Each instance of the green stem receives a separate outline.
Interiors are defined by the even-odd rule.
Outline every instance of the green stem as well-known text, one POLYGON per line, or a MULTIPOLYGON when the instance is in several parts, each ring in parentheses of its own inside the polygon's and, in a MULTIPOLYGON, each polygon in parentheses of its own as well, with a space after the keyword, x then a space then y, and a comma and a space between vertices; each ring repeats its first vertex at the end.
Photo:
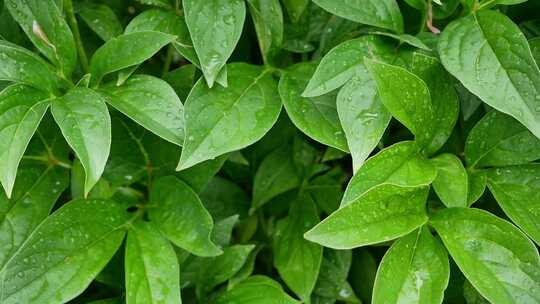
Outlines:
POLYGON ((171 65, 174 51, 174 48, 172 44, 169 44, 166 55, 165 62, 163 67, 162 76, 163 77, 168 73, 171 65))
POLYGON ((89 72, 88 60, 81 38, 76 18, 74 12, 73 7, 72 0, 64 0, 64 7, 66 12, 67 18, 68 23, 73 33, 80 63, 83 71, 85 74, 89 72))
POLYGON ((418 33, 423 33, 421 32, 425 31, 426 24, 427 18, 428 5, 429 4, 425 3, 425 7, 423 11, 422 12, 422 16, 421 21, 420 28, 418 33))
POLYGON ((478 3, 476 0, 475 3, 473 10, 475 12, 482 9, 482 8, 486 7, 490 5, 495 1, 493 0, 489 0, 482 3, 478 3))
POLYGON ((56 165, 63 168, 70 169, 71 169, 72 166, 69 164, 58 160, 54 158, 50 157, 34 156, 27 155, 23 156, 23 159, 29 160, 40 161, 54 165, 56 165))

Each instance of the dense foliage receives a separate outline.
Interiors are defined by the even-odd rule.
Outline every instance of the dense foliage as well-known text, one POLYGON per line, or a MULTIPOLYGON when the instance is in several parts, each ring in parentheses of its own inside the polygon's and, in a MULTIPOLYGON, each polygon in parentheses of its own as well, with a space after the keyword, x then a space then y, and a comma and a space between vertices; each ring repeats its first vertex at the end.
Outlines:
POLYGON ((233 303, 237 304, 340 303, 540 303, 540 90, 540 0, 73 0, 0 0, 0 181, 4 190, 0 196, 0 303, 111 303, 233 303))

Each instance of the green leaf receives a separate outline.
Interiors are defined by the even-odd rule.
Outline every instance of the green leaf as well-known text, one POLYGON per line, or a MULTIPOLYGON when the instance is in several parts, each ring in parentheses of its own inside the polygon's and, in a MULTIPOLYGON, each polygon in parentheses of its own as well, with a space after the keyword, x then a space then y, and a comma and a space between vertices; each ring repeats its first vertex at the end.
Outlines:
POLYGON ((465 145, 465 158, 469 167, 486 167, 495 166, 500 167, 510 165, 517 165, 540 159, 540 140, 513 118, 497 111, 493 110, 484 116, 474 127, 468 135, 465 145))
POLYGON ((264 63, 273 63, 273 57, 278 53, 282 43, 283 37, 283 15, 281 5, 279 0, 247 0, 248 4, 255 28, 264 63))
POLYGON ((468 193, 467 206, 471 206, 475 202, 482 196, 485 190, 487 183, 487 176, 486 171, 482 170, 478 170, 472 171, 468 170, 468 182, 469 180, 468 193))
POLYGON ((103 76, 109 73, 117 71, 135 65, 139 64, 151 57, 156 53, 164 46, 176 39, 176 37, 165 33, 149 31, 143 31, 123 34, 109 40, 97 50, 92 57, 90 63, 90 71, 92 75, 92 79, 95 84, 99 84, 103 76))
POLYGON ((325 151, 322 159, 321 162, 327 162, 344 158, 347 154, 344 152, 338 149, 331 147, 327 147, 325 151))
POLYGON ((464 167, 460 159, 456 155, 445 153, 436 157, 431 160, 437 168, 438 172, 437 176, 433 182, 433 188, 443 203, 448 207, 468 207, 468 189, 469 185, 467 172, 464 167))
POLYGON ((17 84, 8 87, 0 92, 0 175, 0 180, 8 197, 10 197, 15 181, 18 166, 29 143, 39 124, 46 112, 50 102, 46 93, 21 84, 17 84))
MULTIPOLYGON (((85 179, 85 175, 84 168, 81 163, 79 159, 75 159, 72 164, 71 169, 71 182, 70 189, 72 199, 80 199, 85 198, 84 187, 85 179)), ((112 198, 115 190, 111 189, 111 185, 108 181, 104 179, 100 179, 96 184, 86 196, 86 198, 94 198, 107 199, 112 198)))
POLYGON ((437 177, 437 169, 432 163, 419 154, 419 149, 414 142, 408 141, 404 141, 393 145, 384 149, 368 160, 352 178, 347 186, 341 204, 342 207, 358 199, 368 191, 376 186, 383 184, 390 184, 402 187, 410 187, 427 186, 437 177))
POLYGON ((259 275, 252 276, 240 282, 231 289, 227 291, 217 298, 214 304, 239 303, 277 304, 297 304, 298 302, 284 292, 281 286, 273 280, 265 276, 259 275))
POLYGON ((367 245, 379 243, 391 240, 409 233, 423 224, 427 221, 425 206, 429 187, 424 186, 413 188, 405 188, 389 184, 384 184, 373 189, 354 201, 340 208, 305 234, 305 238, 327 247, 338 249, 349 249, 367 245))
POLYGON ((213 258, 204 258, 204 269, 199 274, 199 278, 197 286, 199 295, 208 292, 218 285, 226 281, 239 271, 242 267, 255 247, 254 245, 234 245, 224 249, 223 254, 213 258))
POLYGON ((212 87, 221 69, 224 68, 227 60, 231 55, 240 38, 242 32, 246 11, 244 2, 240 0, 211 0, 207 1, 189 0, 182 1, 187 24, 193 43, 196 52, 200 61, 202 70, 209 87, 212 87))
POLYGON ((540 214, 540 164, 528 164, 530 165, 512 166, 503 168, 491 169, 487 172, 488 182, 488 186, 498 203, 511 220, 533 239, 538 244, 540 244, 540 221, 538 221, 540 214))
POLYGON ((337 2, 333 0, 313 0, 314 3, 333 14, 356 22, 392 30, 399 33, 403 33, 403 19, 401 15, 399 7, 395 0, 348 0, 337 2))
POLYGON ((253 190, 252 211, 262 206, 276 196, 280 194, 300 186, 301 182, 301 179, 296 170, 292 157, 292 150, 290 145, 286 145, 269 154, 262 162, 255 175, 253 185, 253 190))
POLYGON ((121 86, 117 86, 113 84, 105 87, 104 90, 110 98, 107 99, 108 103, 147 129, 159 136, 171 142, 180 146, 183 144, 184 136, 184 107, 180 100, 172 88, 164 81, 158 78, 147 75, 136 75, 131 77, 121 86))
POLYGON ((128 233, 126 245, 125 261, 126 295, 126 303, 130 304, 139 303, 181 303, 180 293, 179 272, 179 267, 175 252, 168 240, 163 237, 153 224, 140 220, 131 225, 128 233))
POLYGON ((180 172, 176 172, 175 176, 182 180, 192 188, 195 192, 200 193, 205 189, 207 185, 218 172, 220 170, 227 159, 228 155, 223 155, 214 159, 205 161, 187 169, 180 172))
POLYGON ((540 258, 534 244, 518 229, 509 223, 482 210, 469 208, 449 208, 441 211, 431 218, 431 224, 439 234, 446 247, 454 260, 466 277, 481 294, 492 303, 534 303, 540 301, 540 258))
POLYGON ((487 300, 481 295, 479 293, 474 287, 468 280, 465 280, 464 284, 463 285, 463 296, 468 304, 488 304, 491 303, 487 300))
POLYGON ((145 4, 160 7, 170 9, 172 8, 171 4, 169 0, 135 0, 140 3, 145 4))
POLYGON ((322 95, 332 91, 340 87, 350 79, 358 74, 364 80, 366 72, 364 64, 364 57, 374 57, 383 60, 391 60, 394 56, 393 48, 391 44, 385 43, 382 38, 372 35, 362 36, 362 37, 346 41, 333 48, 324 56, 304 90, 301 96, 308 97, 313 97, 322 95))
POLYGON ((12 198, 8 199, 4 194, 0 195, 0 245, 2 249, 0 253, 0 269, 3 269, 28 239, 34 230, 47 216, 63 191, 68 186, 68 171, 58 167, 47 167, 34 165, 22 166, 17 175, 18 179, 14 189, 12 198))
POLYGON ((338 209, 343 193, 343 184, 346 179, 348 179, 347 173, 341 167, 336 167, 321 175, 317 176, 311 179, 307 185, 302 188, 311 196, 321 210, 328 214, 329 214, 338 209))
MULTIPOLYGON (((433 110, 433 120, 432 124, 436 126, 433 131, 429 144, 427 146, 427 153, 432 154, 441 148, 451 135, 457 120, 459 113, 459 101, 458 96, 454 87, 454 81, 436 58, 427 56, 416 52, 412 56, 411 71, 425 82, 429 90, 431 102, 433 110)), ((428 128, 426 125, 424 128, 428 128)))
POLYGON ((529 43, 533 57, 538 65, 540 64, 540 37, 538 37, 530 40, 529 39, 529 43))
POLYGON ((415 135, 415 139, 422 148, 427 148, 433 137, 435 112, 433 108, 429 89, 426 83, 419 77, 403 68, 367 58, 364 61, 373 78, 375 79, 380 97, 382 102, 394 117, 404 125, 415 135))
POLYGON ((234 227, 238 224, 239 215, 236 214, 226 218, 217 221, 213 230, 211 238, 214 243, 220 246, 227 246, 231 243, 232 234, 234 227))
POLYGON ((322 259, 323 249, 320 245, 306 241, 303 237, 304 232, 318 223, 319 219, 318 213, 314 201, 308 196, 299 196, 296 200, 291 203, 288 217, 278 222, 274 236, 273 250, 274 258, 274 265, 277 269, 280 276, 290 289, 296 293, 300 298, 306 301, 309 299, 318 277, 322 259))
POLYGON ((373 303, 399 303, 403 302, 414 303, 442 303, 445 290, 448 284, 450 273, 448 258, 446 250, 440 241, 432 236, 427 227, 421 227, 393 243, 389 250, 385 254, 378 269, 373 294, 373 303))
POLYGON ((203 161, 214 158, 225 153, 243 148, 259 140, 271 127, 277 120, 281 107, 276 90, 276 84, 269 71, 261 67, 245 64, 230 64, 228 69, 231 82, 228 88, 219 87, 209 88, 200 79, 194 86, 185 104, 185 118, 186 122, 185 139, 181 156, 177 170, 183 170, 203 161))
POLYGON ((74 39, 70 29, 62 14, 61 9, 54 0, 10 0, 7 6, 11 14, 25 32, 28 37, 41 53, 42 53, 51 61, 60 68, 61 74, 68 77, 75 68, 77 57, 76 49, 74 39))
MULTIPOLYGON (((114 186, 120 186, 129 185, 142 179, 148 174, 148 169, 151 169, 153 174, 159 174, 162 169, 167 166, 161 161, 154 160, 159 157, 161 151, 174 148, 174 145, 162 140, 131 120, 127 118, 118 112, 111 112, 112 139, 110 155, 107 161, 103 177, 114 186), (154 153, 148 153, 151 145, 154 153)), ((175 153, 171 163, 172 169, 169 173, 174 170, 174 165, 179 153, 175 153)))
POLYGON ((480 2, 479 9, 483 9, 492 7, 496 5, 513 5, 522 3, 528 1, 526 0, 481 0, 480 2))
POLYGON ((82 2, 77 6, 78 10, 78 14, 81 18, 102 40, 107 41, 121 34, 122 32, 122 25, 115 14, 110 7, 104 4, 100 4, 87 2, 82 2))
POLYGON ((306 9, 308 6, 310 2, 309 0, 282 0, 283 5, 284 5, 289 17, 291 21, 295 23, 298 22, 303 13, 306 9))
POLYGON ((102 175, 109 155, 111 142, 111 122, 105 100, 101 95, 91 89, 83 88, 74 88, 65 95, 52 101, 51 111, 55 120, 60 128, 64 137, 82 163, 86 173, 84 192, 86 196, 102 175))
POLYGON ((25 84, 36 88, 51 92, 54 91, 58 88, 58 81, 50 65, 33 53, 21 47, 6 41, 0 40, 0 59, 2 63, 0 66, 0 80, 25 84))
POLYGON ((427 4, 423 1, 425 0, 405 0, 406 3, 412 7, 417 8, 415 9, 421 10, 425 9, 426 5, 427 4))
POLYGON ((210 239, 211 233, 214 225, 212 218, 208 212, 204 207, 196 193, 186 184, 175 177, 170 176, 158 179, 153 183, 150 195, 150 200, 155 206, 149 210, 150 220, 164 233, 166 237, 176 245, 194 254, 201 256, 214 256, 223 253, 210 239))
POLYGON ((85 304, 123 304, 124 302, 122 298, 118 297, 119 298, 111 298, 107 299, 99 300, 88 302, 85 304))
POLYGON ((301 96, 302 91, 308 82, 309 76, 313 73, 315 66, 309 63, 302 63, 294 66, 281 77, 279 84, 279 92, 282 101, 289 116, 296 127, 310 137, 326 145, 348 152, 347 142, 340 124, 338 114, 336 108, 335 94, 328 94, 323 96, 306 98, 301 96))
POLYGON ((473 115, 483 103, 479 98, 470 92, 459 82, 456 86, 456 90, 458 94, 460 101, 460 107, 463 119, 466 121, 470 120, 473 116, 473 115))
POLYGON ((515 118, 529 129, 535 136, 540 138, 540 71, 532 56, 526 39, 517 26, 507 17, 494 11, 484 10, 450 23, 443 32, 440 39, 439 50, 442 62, 447 70, 462 82, 465 87, 492 107, 515 118))
POLYGON ((6 8, 7 4, 3 1, 0 12, 0 36, 4 40, 9 41, 16 44, 21 44, 25 37, 22 30, 17 23, 13 18, 10 13, 8 9, 6 8))
POLYGON ((196 70, 195 65, 187 64, 169 72, 163 76, 163 80, 165 80, 175 91, 180 100, 185 100, 187 97, 196 79, 196 70))
POLYGON ((212 179, 200 194, 201 199, 204 205, 215 220, 219 220, 238 214, 242 218, 247 215, 250 202, 248 197, 242 188, 233 182, 221 177, 217 176, 212 179))
POLYGON ((177 36, 173 43, 174 46, 179 53, 199 68, 200 64, 197 55, 194 50, 193 45, 184 17, 176 14, 174 11, 159 9, 151 9, 143 12, 132 19, 125 29, 125 33, 128 33, 144 31, 156 31, 177 36))
POLYGON ((352 258, 352 252, 349 250, 333 250, 326 247, 324 254, 318 279, 314 291, 314 295, 326 299, 334 300, 328 303, 333 303, 337 300, 343 301, 347 303, 361 303, 356 297, 352 288, 347 281, 347 277, 351 266, 352 258))
POLYGON ((229 289, 233 287, 233 286, 247 278, 253 273, 255 265, 255 261, 257 257, 257 255, 260 250, 260 248, 255 248, 255 249, 251 251, 249 255, 241 269, 236 272, 234 276, 229 279, 227 285, 229 289))
POLYGON ((353 160, 353 172, 357 172, 370 154, 380 141, 391 119, 391 115, 381 101, 378 94, 376 84, 365 68, 362 68, 362 72, 358 71, 356 76, 349 80, 340 90, 337 96, 336 104, 339 117, 353 160))
POLYGON ((131 215, 125 211, 123 206, 112 201, 100 200, 76 200, 66 204, 42 222, 11 260, 0 270, 1 284, 1 302, 6 304, 17 303, 26 303, 29 299, 36 303, 65 303, 84 291, 93 279, 106 264, 117 250, 123 240, 125 232, 125 226, 131 215))
POLYGON ((60 129, 53 119, 52 114, 46 113, 33 137, 30 142, 23 157, 29 160, 37 161, 39 164, 58 165, 65 168, 69 168, 71 161, 71 155, 72 151, 67 143, 64 139, 60 129))

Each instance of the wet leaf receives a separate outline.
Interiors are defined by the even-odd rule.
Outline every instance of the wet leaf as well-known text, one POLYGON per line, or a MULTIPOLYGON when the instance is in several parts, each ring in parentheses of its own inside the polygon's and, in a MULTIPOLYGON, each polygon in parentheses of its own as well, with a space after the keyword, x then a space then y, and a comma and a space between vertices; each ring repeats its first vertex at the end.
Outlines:
POLYGON ((426 222, 425 205, 428 192, 428 187, 405 188, 389 184, 385 184, 377 187, 350 203, 340 208, 313 228, 305 233, 305 238, 309 240, 334 249, 349 249, 391 240, 409 233, 426 222))
POLYGON ((497 12, 483 9, 476 14, 461 18, 448 25, 443 32, 440 39, 439 48, 442 63, 448 71, 461 81, 466 88, 492 107, 515 118, 529 129, 535 136, 540 138, 540 71, 532 56, 526 39, 517 26, 507 17, 497 12))
POLYGON ((314 0, 315 3, 331 13, 353 21, 365 24, 389 29, 399 33, 403 32, 403 19, 396 1, 392 0, 359 0, 349 0, 337 2, 330 0, 314 0))
POLYGON ((86 173, 84 188, 84 194, 87 195, 93 186, 97 183, 103 172, 109 155, 111 142, 111 123, 105 100, 100 94, 90 89, 84 88, 76 88, 71 90, 65 95, 52 101, 51 111, 55 120, 60 128, 65 139, 81 161, 86 173))
POLYGON ((488 186, 498 203, 511 220, 533 239, 536 243, 540 243, 540 224, 538 220, 540 213, 540 192, 538 188, 540 187, 540 167, 537 163, 528 165, 514 166, 506 167, 502 169, 490 169, 487 174, 488 180, 488 186))
POLYGON ((50 101, 44 92, 34 89, 25 85, 20 84, 10 86, 0 92, 0 176, 0 180, 9 198, 14 185, 18 166, 31 139, 38 127, 49 106, 50 101))
POLYGON ((194 86, 185 104, 185 118, 186 122, 185 139, 179 164, 176 170, 183 170, 203 161, 214 158, 225 153, 240 149, 260 139, 271 127, 277 119, 281 108, 276 90, 276 84, 268 70, 256 66, 244 64, 231 64, 228 69, 231 81, 228 88, 219 87, 209 88, 200 79, 194 86))
POLYGON ((155 206, 149 210, 149 215, 151 222, 158 227, 171 242, 180 247, 194 254, 201 256, 215 256, 221 254, 222 250, 217 247, 210 239, 211 234, 214 224, 212 218, 208 212, 204 207, 196 193, 186 184, 177 178, 171 176, 169 177, 164 177, 154 182, 151 194, 150 200, 155 206), (185 231, 191 231, 187 235, 185 231))
POLYGON ((137 221, 131 226, 127 237, 125 258, 126 278, 126 303, 181 303, 179 280, 179 268, 175 253, 170 243, 161 235, 159 231, 153 224, 143 221, 137 221))
MULTIPOLYGON (((225 67, 226 62, 231 55, 241 35, 245 17, 246 10, 244 2, 240 0, 211 0, 207 1, 189 0, 182 0, 184 11, 186 18, 186 22, 193 41, 193 45, 200 61, 202 70, 209 87, 212 87, 221 69, 225 67)), ((233 79, 232 75, 228 76, 233 79)))
POLYGON ((100 200, 76 200, 67 204, 48 217, 31 235, 17 253, 0 271, 0 276, 2 280, 2 303, 19 303, 24 302, 28 299, 39 302, 67 302, 83 291, 114 254, 120 245, 125 234, 125 226, 129 218, 129 213, 125 212, 123 206, 112 201, 100 200), (82 214, 92 214, 92 216, 79 216, 82 214))
POLYGON ((483 210, 468 208, 451 208, 441 211, 429 220, 440 236, 453 259, 467 278, 478 291, 492 303, 535 302, 540 298, 540 258, 537 250, 531 241, 519 230, 509 223, 483 210))
POLYGON ((281 99, 288 114, 294 124, 298 128, 310 137, 326 145, 348 152, 347 144, 342 127, 341 127, 336 107, 336 95, 331 93, 326 95, 315 97, 302 97, 301 93, 308 81, 315 68, 314 65, 307 63, 302 63, 292 67, 280 80, 279 85, 279 91, 281 99))
POLYGON ((447 253, 441 242, 430 234, 428 227, 421 227, 393 243, 384 256, 378 270, 374 288, 373 303, 399 302, 404 301, 418 303, 442 303, 445 290, 449 280, 450 273, 447 253))

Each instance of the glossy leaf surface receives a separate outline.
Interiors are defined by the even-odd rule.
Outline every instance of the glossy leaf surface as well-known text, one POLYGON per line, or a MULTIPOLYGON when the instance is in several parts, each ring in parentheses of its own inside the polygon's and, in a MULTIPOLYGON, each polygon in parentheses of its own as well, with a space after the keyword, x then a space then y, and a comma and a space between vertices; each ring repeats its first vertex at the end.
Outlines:
POLYGON ((24 85, 14 85, 6 88, 0 94, 0 135, 0 181, 8 196, 10 196, 14 185, 18 166, 31 139, 38 127, 40 122, 48 108, 50 102, 47 95, 43 92, 24 85))
POLYGON ((125 212, 122 205, 112 201, 100 200, 76 200, 67 204, 47 218, 36 230, 0 272, 2 280, 2 303, 17 303, 26 302, 25 299, 32 299, 36 302, 67 302, 84 290, 92 280, 106 264, 119 247, 125 234, 125 225, 129 218, 129 213, 125 212), (92 214, 92 216, 80 217, 81 214, 92 214))
POLYGON ((296 200, 292 202, 288 217, 281 222, 278 222, 277 230, 274 237, 274 264, 286 284, 302 299, 309 299, 311 293, 317 280, 322 259, 323 248, 320 245, 309 242, 303 238, 303 234, 310 228, 317 224, 319 220, 315 204, 311 198, 304 196, 299 196, 296 200))
POLYGON ((208 1, 186 0, 182 0, 187 25, 192 38, 194 47, 200 61, 202 70, 209 87, 212 87, 221 69, 225 67, 227 60, 232 53, 241 35, 246 12, 245 2, 238 0, 212 0, 208 1))
POLYGON ((279 86, 279 92, 283 103, 288 115, 296 126, 308 136, 322 143, 347 152, 348 150, 347 143, 341 126, 336 108, 335 94, 329 94, 310 98, 302 97, 301 94, 315 68, 312 64, 303 63, 294 66, 280 79, 279 86))
POLYGON ((125 258, 126 278, 126 293, 127 291, 126 303, 181 303, 179 279, 179 268, 174 250, 168 240, 161 235, 159 231, 153 224, 142 221, 138 221, 131 226, 127 237, 125 258))
POLYGON ((506 113, 515 118, 529 129, 535 136, 540 138, 540 71, 532 56, 530 49, 525 37, 518 28, 508 17, 494 11, 484 10, 475 14, 457 20, 448 25, 441 36, 439 47, 442 62, 447 70, 462 82, 464 86, 491 106, 500 111, 506 113))
POLYGON ((341 204, 342 207, 358 199, 368 191, 376 186, 383 184, 389 184, 404 187, 414 187, 428 185, 436 178, 437 174, 436 167, 419 154, 419 149, 414 142, 405 141, 386 148, 368 160, 356 174, 350 180, 345 191, 341 204))
POLYGON ((282 288, 278 283, 267 277, 258 275, 250 277, 241 282, 228 291, 221 295, 215 302, 219 304, 232 303, 236 302, 239 303, 243 303, 251 301, 262 304, 289 304, 300 303, 295 300, 284 292, 282 288))
POLYGON ((468 174, 460 160, 455 156, 451 154, 442 154, 432 159, 438 171, 437 176, 433 182, 433 188, 443 203, 448 207, 465 207, 467 206, 469 186, 468 174))
POLYGON ((506 167, 502 169, 492 169, 488 171, 488 186, 498 203, 511 220, 533 239, 536 243, 540 243, 540 225, 538 218, 540 211, 540 193, 538 188, 540 187, 540 166, 536 164, 506 167))
POLYGON ((164 81, 158 78, 146 75, 135 75, 127 80, 123 85, 119 86, 112 85, 105 88, 106 92, 111 95, 107 100, 111 105, 150 131, 167 140, 178 145, 182 145, 184 138, 184 110, 183 105, 173 89, 164 81))
POLYGON ((51 108, 52 113, 63 134, 67 141, 81 161, 86 173, 84 192, 86 196, 96 183, 103 172, 110 151, 111 139, 111 126, 110 117, 103 96, 90 89, 82 88, 75 88, 62 97, 57 99, 53 100, 51 108))
POLYGON ((485 211, 468 208, 450 208, 440 212, 429 220, 439 234, 453 259, 467 278, 478 291, 492 303, 501 303, 516 302, 533 303, 540 298, 540 259, 537 249, 529 239, 519 230, 509 223, 492 215, 485 211))
POLYGON ((129 33, 118 36, 109 40, 94 53, 90 62, 90 70, 94 83, 99 83, 104 75, 141 63, 152 56, 163 47, 174 40, 175 36, 159 32, 145 31, 129 33))
POLYGON ((185 137, 182 153, 177 169, 182 170, 201 162, 244 147, 258 140, 268 131, 278 118, 281 107, 276 90, 276 84, 268 70, 256 66, 244 64, 231 64, 228 69, 231 81, 228 88, 219 87, 209 88, 200 79, 194 86, 185 103, 185 118, 186 122, 185 137))
POLYGON ((154 183, 150 199, 156 206, 148 212, 151 220, 164 234, 164 235, 176 245, 197 255, 204 256, 213 256, 221 254, 222 251, 209 239, 213 228, 213 221, 207 210, 205 209, 197 195, 190 187, 180 180, 174 177, 163 177, 154 183), (185 231, 191 231, 187 235, 185 231))
POLYGON ((382 185, 373 189, 354 201, 336 211, 304 235, 306 239, 334 249, 348 249, 387 241, 409 233, 427 221, 427 217, 425 213, 425 205, 428 191, 428 187, 404 188, 393 185, 382 185))
POLYGON ((392 0, 383 0, 379 1, 375 0, 348 0, 337 2, 330 0, 314 0, 315 3, 331 13, 360 23, 389 29, 399 33, 403 32, 403 20, 396 1, 392 0))
POLYGON ((394 242, 383 258, 378 270, 374 288, 373 303, 397 303, 401 302, 416 303, 442 303, 445 290, 449 280, 450 273, 447 253, 441 242, 431 235, 427 226, 416 230, 394 242))

